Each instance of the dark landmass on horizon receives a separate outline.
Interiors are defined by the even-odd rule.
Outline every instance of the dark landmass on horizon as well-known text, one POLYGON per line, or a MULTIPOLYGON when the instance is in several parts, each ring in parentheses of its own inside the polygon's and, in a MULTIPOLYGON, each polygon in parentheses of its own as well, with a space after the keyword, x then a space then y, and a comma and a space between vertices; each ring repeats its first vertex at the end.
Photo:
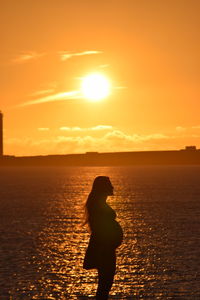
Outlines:
POLYGON ((25 156, 21 157, 11 156, 4 156, 0 157, 0 166, 120 166, 143 165, 186 165, 190 165, 188 164, 196 165, 200 164, 200 149, 198 149, 194 146, 188 146, 181 150, 154 151, 120 152, 108 152, 104 153, 98 152, 88 152, 81 154, 52 155, 40 156, 25 156))

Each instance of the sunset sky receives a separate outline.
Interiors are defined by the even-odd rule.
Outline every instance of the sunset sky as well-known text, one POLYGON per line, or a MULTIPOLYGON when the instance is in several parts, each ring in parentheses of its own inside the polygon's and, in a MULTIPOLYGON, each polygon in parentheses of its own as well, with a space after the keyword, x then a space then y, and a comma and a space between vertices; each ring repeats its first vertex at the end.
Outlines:
POLYGON ((0 64, 0 109, 4 114, 4 155, 26 155, 80 153, 88 151, 97 151, 101 152, 178 149, 183 148, 187 145, 195 145, 200 149, 200 90, 199 86, 200 72, 200 41, 199 37, 200 21, 200 0, 100 0, 2 0, 0 12, 1 31, 0 64), (80 91, 83 78, 92 73, 104 75, 108 80, 110 85, 109 96, 94 102, 86 98, 80 91))

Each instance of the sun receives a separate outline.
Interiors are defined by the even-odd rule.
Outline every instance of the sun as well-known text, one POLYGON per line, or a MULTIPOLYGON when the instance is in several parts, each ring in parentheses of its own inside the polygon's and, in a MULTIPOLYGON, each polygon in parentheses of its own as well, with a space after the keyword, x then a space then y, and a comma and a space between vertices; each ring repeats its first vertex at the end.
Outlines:
POLYGON ((103 99, 107 97, 110 93, 110 89, 111 89, 109 80, 103 75, 98 73, 94 73, 89 75, 88 75, 82 79, 82 87, 81 85, 82 92, 84 97, 92 101, 98 101, 103 99))

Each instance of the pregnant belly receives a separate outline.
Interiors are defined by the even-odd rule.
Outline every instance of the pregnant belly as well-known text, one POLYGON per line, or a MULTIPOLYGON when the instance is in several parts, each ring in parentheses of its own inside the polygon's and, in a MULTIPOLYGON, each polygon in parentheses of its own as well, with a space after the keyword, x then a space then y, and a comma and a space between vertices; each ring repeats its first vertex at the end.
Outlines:
POLYGON ((110 226, 110 240, 113 245, 114 248, 116 248, 121 245, 123 238, 123 233, 122 229, 120 225, 117 221, 114 220, 110 226))
POLYGON ((123 238, 123 233, 122 229, 120 225, 116 220, 112 219, 113 220, 104 220, 104 222, 99 223, 99 226, 95 227, 92 233, 93 238, 95 246, 96 248, 104 246, 103 247, 115 249, 119 246, 121 245, 123 238))

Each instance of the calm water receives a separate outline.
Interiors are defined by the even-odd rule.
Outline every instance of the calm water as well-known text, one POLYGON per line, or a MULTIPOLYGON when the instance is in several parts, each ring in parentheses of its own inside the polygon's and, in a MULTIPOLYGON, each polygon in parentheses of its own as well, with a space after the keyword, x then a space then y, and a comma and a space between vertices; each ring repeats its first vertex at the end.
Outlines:
POLYGON ((94 299, 97 281, 95 270, 87 271, 82 269, 83 259, 89 236, 86 228, 82 226, 83 218, 83 206, 95 175, 106 175, 110 177, 115 189, 115 196, 108 201, 117 212, 118 220, 124 229, 124 242, 118 250, 117 272, 110 299, 200 299, 200 171, 200 167, 188 166, 157 166, 155 167, 93 167, 71 168, 0 168, 0 299, 26 299, 56 299, 63 300, 80 299, 84 295, 90 299, 94 299))

